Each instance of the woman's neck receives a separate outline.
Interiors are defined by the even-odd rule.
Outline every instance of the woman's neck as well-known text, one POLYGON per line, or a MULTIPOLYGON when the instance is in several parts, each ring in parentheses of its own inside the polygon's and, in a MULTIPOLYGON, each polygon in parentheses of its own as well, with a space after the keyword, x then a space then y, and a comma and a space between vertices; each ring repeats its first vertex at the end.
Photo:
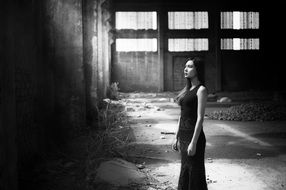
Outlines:
POLYGON ((197 77, 193 78, 191 80, 191 86, 194 87, 195 87, 200 84, 200 82, 197 77))

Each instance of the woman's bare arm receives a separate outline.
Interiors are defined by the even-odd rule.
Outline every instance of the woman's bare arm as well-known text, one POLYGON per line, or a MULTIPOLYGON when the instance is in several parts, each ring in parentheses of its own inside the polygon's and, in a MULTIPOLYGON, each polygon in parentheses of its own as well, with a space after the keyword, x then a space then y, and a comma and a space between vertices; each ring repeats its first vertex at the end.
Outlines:
POLYGON ((175 138, 176 136, 176 139, 178 139, 178 135, 180 123, 180 115, 177 123, 176 134, 175 138))
POLYGON ((197 94, 198 100, 197 115, 197 119, 193 136, 190 144, 188 149, 188 153, 190 153, 190 155, 194 155, 196 151, 196 144, 200 134, 202 127, 203 122, 204 120, 204 116, 206 104, 207 98, 207 91, 205 87, 200 87, 198 90, 197 94))
POLYGON ((176 151, 178 151, 178 136, 180 121, 180 115, 177 123, 177 127, 175 137, 175 141, 172 145, 172 149, 176 151))

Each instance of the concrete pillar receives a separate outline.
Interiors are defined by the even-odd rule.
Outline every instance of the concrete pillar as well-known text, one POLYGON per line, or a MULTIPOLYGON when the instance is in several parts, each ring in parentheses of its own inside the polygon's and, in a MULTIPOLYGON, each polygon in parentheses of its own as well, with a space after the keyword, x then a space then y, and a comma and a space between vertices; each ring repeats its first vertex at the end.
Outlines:
POLYGON ((159 67, 158 69, 159 73, 158 78, 159 76, 159 84, 158 91, 160 92, 164 91, 164 76, 165 72, 164 67, 164 54, 165 46, 167 46, 167 41, 165 38, 165 27, 168 26, 167 19, 165 18, 168 18, 167 11, 161 8, 162 9, 159 9, 157 18, 158 26, 158 57, 159 61, 158 62, 159 67))
POLYGON ((51 54, 50 63, 53 69, 53 75, 55 83, 55 90, 56 112, 58 112, 58 116, 57 121, 60 126, 64 127, 67 131, 64 130, 62 135, 68 135, 65 133, 71 130, 77 130, 85 126, 86 120, 86 114, 85 90, 86 92, 85 83, 85 77, 83 61, 83 27, 82 23, 83 19, 82 14, 82 0, 58 0, 60 1, 47 0, 46 5, 47 30, 49 40, 48 49, 54 54, 51 54))
POLYGON ((15 60, 14 51, 16 44, 14 36, 14 23, 15 25, 14 15, 15 11, 13 7, 13 2, 9 1, 0 4, 4 10, 1 10, 1 17, 4 23, 1 33, 1 46, 0 51, 2 56, 0 57, 1 61, 0 82, 0 105, 1 109, 0 118, 0 190, 16 190, 18 185, 17 184, 17 150, 16 137, 17 133, 16 124, 15 87, 15 60))

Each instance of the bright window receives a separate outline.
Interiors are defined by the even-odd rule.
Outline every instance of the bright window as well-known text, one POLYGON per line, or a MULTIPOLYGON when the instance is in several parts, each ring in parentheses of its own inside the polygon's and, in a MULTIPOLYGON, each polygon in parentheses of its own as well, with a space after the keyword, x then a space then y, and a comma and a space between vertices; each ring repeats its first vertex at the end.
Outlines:
POLYGON ((221 29, 238 29, 236 30, 243 29, 259 29, 259 12, 246 12, 234 11, 232 12, 221 12, 221 29))
POLYGON ((209 47, 208 39, 206 38, 189 38, 183 39, 179 38, 175 38, 173 39, 168 39, 168 50, 171 52, 178 52, 195 51, 207 51, 209 47))
POLYGON ((259 38, 223 38, 225 39, 221 39, 221 49, 224 50, 259 50, 259 42, 260 44, 259 38))
POLYGON ((157 29, 157 13, 155 12, 116 12, 115 18, 116 22, 116 29, 121 30, 119 29, 124 29, 143 30, 141 29, 146 30, 150 29, 155 30, 157 29))
POLYGON ((187 11, 189 12, 168 12, 168 28, 171 29, 206 29, 209 27, 208 18, 208 12, 204 11, 193 12, 187 11))
POLYGON ((144 39, 136 39, 122 38, 118 38, 120 39, 116 39, 116 51, 123 52, 141 52, 139 51, 156 52, 157 50, 157 40, 156 38, 144 39))

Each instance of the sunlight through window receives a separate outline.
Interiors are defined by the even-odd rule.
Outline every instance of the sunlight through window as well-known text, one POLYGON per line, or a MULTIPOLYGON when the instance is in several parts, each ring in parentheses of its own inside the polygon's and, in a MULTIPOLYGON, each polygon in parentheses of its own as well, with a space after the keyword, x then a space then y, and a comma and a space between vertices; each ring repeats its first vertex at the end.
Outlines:
POLYGON ((244 12, 236 11, 232 12, 228 11, 229 12, 221 12, 221 29, 234 29, 238 30, 243 29, 259 29, 259 12, 244 12))
POLYGON ((223 38, 225 39, 221 39, 221 49, 224 50, 259 50, 260 48, 260 43, 259 38, 223 38))
POLYGON ((143 30, 149 30, 147 29, 156 30, 157 28, 157 13, 155 12, 116 12, 115 16, 116 24, 115 22, 116 29, 121 30, 119 29, 124 29, 143 30))
POLYGON ((119 38, 121 39, 116 39, 116 51, 121 52, 145 52, 143 51, 150 52, 156 52, 157 50, 157 40, 156 38, 146 39, 127 39, 119 38))
POLYGON ((206 29, 209 27, 208 18, 208 12, 200 11, 196 12, 168 12, 168 28, 171 29, 206 29))
POLYGON ((208 49, 209 44, 208 43, 208 39, 204 38, 195 38, 191 39, 168 39, 168 50, 171 52, 179 52, 196 51, 207 51, 208 49))

